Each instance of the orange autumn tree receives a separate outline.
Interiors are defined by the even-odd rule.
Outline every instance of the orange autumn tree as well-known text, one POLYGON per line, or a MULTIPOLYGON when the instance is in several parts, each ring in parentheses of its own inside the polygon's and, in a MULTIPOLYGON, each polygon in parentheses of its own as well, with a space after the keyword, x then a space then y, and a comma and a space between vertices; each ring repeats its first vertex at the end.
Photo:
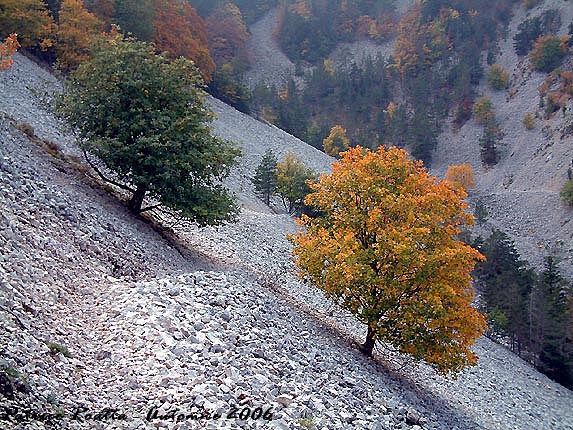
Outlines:
POLYGON ((303 215, 298 222, 306 229, 288 237, 294 244, 294 256, 303 278, 324 291, 326 295, 351 312, 368 327, 366 339, 360 350, 371 356, 376 341, 392 345, 401 352, 426 361, 443 373, 458 371, 477 362, 477 357, 469 348, 486 329, 485 318, 471 306, 474 294, 471 282, 471 273, 477 261, 485 259, 478 251, 456 238, 462 226, 472 224, 474 218, 466 211, 465 192, 429 175, 420 163, 410 160, 406 151, 393 147, 387 150, 381 147, 375 152, 358 147, 346 151, 342 159, 334 163, 331 175, 321 175, 319 182, 310 182, 312 191, 304 201, 323 215, 313 219, 303 215))
POLYGON ((17 40, 17 35, 13 33, 9 35, 6 39, 0 46, 0 71, 3 71, 11 69, 14 63, 12 56, 17 50, 20 46, 17 40))
POLYGON ((209 52, 206 28, 204 22, 199 16, 196 11, 187 1, 181 2, 177 0, 154 0, 155 14, 154 27, 155 33, 152 39, 159 52, 167 51, 171 57, 176 58, 181 56, 193 61, 200 70, 204 81, 209 84, 215 68, 215 64, 209 52))
POLYGON ((449 166, 445 176, 445 179, 451 183, 456 187, 462 187, 465 191, 475 188, 476 184, 474 172, 472 166, 468 163, 464 163, 460 165, 453 165, 449 166))
POLYGON ((41 0, 2 0, 0 3, 0 34, 6 34, 17 33, 20 38, 21 45, 25 48, 32 48, 39 47, 44 50, 48 48, 52 45, 51 35, 54 25, 53 19, 50 14, 48 9, 46 3, 41 0))
POLYGON ((242 62, 246 64, 248 62, 246 46, 249 34, 240 9, 235 5, 231 3, 227 3, 216 8, 213 12, 205 21, 209 37, 209 45, 210 51, 217 65, 232 64, 237 61, 242 62))
POLYGON ((58 28, 56 34, 56 43, 55 47, 60 67, 64 70, 69 71, 77 68, 79 64, 89 58, 90 45, 92 37, 103 31, 103 23, 93 14, 89 12, 84 6, 82 0, 63 0, 59 13, 59 19, 58 28))

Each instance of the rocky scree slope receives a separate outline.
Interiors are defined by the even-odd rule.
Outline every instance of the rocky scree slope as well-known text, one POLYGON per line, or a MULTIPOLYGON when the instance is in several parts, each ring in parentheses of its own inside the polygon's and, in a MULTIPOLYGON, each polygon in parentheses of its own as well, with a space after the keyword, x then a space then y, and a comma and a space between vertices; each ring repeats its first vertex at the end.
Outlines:
MULTIPOLYGON (((225 414, 233 406, 274 408, 271 422, 232 419, 201 423, 205 428, 332 429, 573 429, 573 395, 502 348, 482 339, 476 347, 481 363, 454 381, 440 378, 425 366, 410 364, 398 371, 404 359, 381 353, 381 364, 365 358, 354 349, 348 339, 363 335, 363 328, 309 287, 296 280, 285 234, 296 229, 291 217, 256 211, 255 197, 245 190, 241 198, 246 207, 236 224, 205 228, 180 224, 173 229, 196 254, 184 257, 140 220, 132 218, 120 204, 85 177, 37 147, 15 125, 26 120, 40 138, 62 138, 63 152, 74 152, 73 141, 45 107, 50 94, 60 89, 57 82, 27 59, 17 55, 15 70, 0 75, 0 250, 0 365, 17 371, 30 385, 30 394, 16 394, 34 410, 60 411, 54 428, 189 429, 200 425, 191 421, 176 423, 169 419, 145 421, 145 414, 154 406, 161 414, 176 409, 190 413, 195 406, 225 414), (94 412, 110 406, 126 414, 126 419, 104 422, 71 420, 74 409, 82 404, 94 412), (66 347, 70 356, 59 353, 51 342, 66 347)), ((281 151, 305 151, 301 142, 215 101, 211 103, 221 116, 215 125, 217 133, 241 141, 250 167, 258 157, 250 152, 259 139, 281 151)), ((304 160, 318 168, 328 168, 328 159, 308 148, 304 160)), ((51 427, 40 422, 16 424, 3 420, 0 428, 30 429, 51 427)), ((240 167, 233 178, 245 181, 249 169, 240 167)), ((0 408, 14 402, 0 397, 0 408)))
MULTIPOLYGON (((498 147, 501 158, 498 164, 490 168, 484 167, 481 162, 479 141, 484 129, 473 118, 458 130, 448 126, 440 137, 433 159, 432 172, 443 177, 449 165, 469 162, 476 172, 477 188, 470 192, 470 201, 474 203, 479 200, 485 205, 489 213, 487 225, 476 231, 485 235, 493 227, 506 231, 514 239, 520 254, 538 268, 543 267, 543 258, 552 253, 562 258, 561 270, 573 280, 573 209, 562 202, 559 193, 567 178, 567 167, 573 167, 573 134, 564 132, 565 127, 573 125, 573 104, 569 100, 565 114, 557 112, 549 119, 544 119, 543 109, 539 107, 540 96, 538 88, 545 81, 547 74, 531 70, 529 59, 525 57, 518 57, 513 46, 513 38, 520 23, 554 8, 560 13, 562 25, 558 35, 566 35, 569 23, 573 22, 573 8, 568 1, 557 0, 544 2, 527 12, 520 2, 516 6, 505 37, 497 43, 500 50, 495 63, 501 64, 511 75, 510 89, 518 91, 512 97, 508 91, 493 91, 484 79, 478 89, 479 95, 487 95, 493 103, 497 119, 505 135, 498 147), (534 129, 528 131, 522 123, 526 111, 537 116, 534 129)), ((570 54, 562 70, 573 70, 573 59, 570 54)), ((486 71, 488 67, 484 59, 483 64, 486 71)))

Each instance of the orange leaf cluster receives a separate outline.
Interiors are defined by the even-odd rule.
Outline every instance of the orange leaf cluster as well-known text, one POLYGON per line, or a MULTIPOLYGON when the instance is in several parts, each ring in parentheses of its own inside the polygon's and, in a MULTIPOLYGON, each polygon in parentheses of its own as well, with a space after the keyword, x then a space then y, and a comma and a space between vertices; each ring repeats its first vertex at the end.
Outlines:
POLYGON ((0 6, 0 28, 7 33, 15 33, 19 35, 21 45, 26 48, 35 47, 46 49, 52 45, 51 35, 54 28, 54 23, 45 3, 41 0, 2 0, 0 6))
POLYGON ((78 67, 80 63, 88 59, 90 55, 89 50, 92 37, 103 32, 103 23, 93 14, 88 11, 84 6, 82 0, 63 0, 59 13, 59 22, 56 34, 56 43, 55 47, 61 69, 68 71, 78 67))
POLYGON ((228 2, 227 4, 216 9, 206 20, 206 26, 208 30, 209 40, 209 47, 212 55, 218 65, 231 63, 235 60, 247 61, 246 44, 249 36, 246 24, 244 23, 242 14, 238 7, 228 2))
POLYGON ((177 0, 154 0, 155 12, 155 19, 154 24, 155 34, 153 40, 159 51, 166 51, 173 57, 184 57, 193 61, 200 70, 205 82, 210 82, 212 74, 215 69, 215 64, 209 52, 206 28, 204 23, 195 10, 187 1, 181 2, 177 0))
POLYGON ((13 65, 13 58, 11 57, 17 50, 21 46, 17 40, 17 35, 13 33, 9 35, 6 39, 0 46, 0 71, 3 71, 11 69, 13 65))
POLYGON ((390 344, 402 351, 433 365, 441 372, 458 371, 477 362, 477 357, 469 348, 486 328, 485 318, 471 306, 474 293, 471 284, 471 273, 477 261, 484 258, 479 252, 456 239, 461 227, 473 223, 473 217, 465 211, 469 206, 462 200, 467 196, 463 189, 455 189, 445 181, 439 181, 427 173, 419 162, 412 161, 406 152, 395 147, 374 152, 358 147, 347 151, 339 162, 333 163, 332 175, 322 175, 319 182, 311 183, 312 193, 307 196, 305 203, 320 211, 322 216, 316 218, 302 217, 299 222, 305 229, 288 238, 294 243, 294 255, 302 277, 321 289, 368 326, 369 338, 390 344))
POLYGON ((469 163, 465 163, 460 165, 455 165, 449 166, 445 176, 445 179, 456 187, 460 187, 467 191, 468 190, 475 188, 476 184, 474 172, 472 167, 469 163))

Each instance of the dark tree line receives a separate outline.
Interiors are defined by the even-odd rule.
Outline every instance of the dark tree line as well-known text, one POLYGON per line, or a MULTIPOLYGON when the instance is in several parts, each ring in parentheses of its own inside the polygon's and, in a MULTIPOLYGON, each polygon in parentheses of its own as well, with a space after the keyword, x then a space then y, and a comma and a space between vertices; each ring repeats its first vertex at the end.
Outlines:
POLYGON ((481 296, 483 311, 487 312, 489 323, 489 334, 492 338, 505 339, 513 351, 536 366, 539 370, 558 382, 569 388, 573 388, 573 288, 560 274, 557 261, 553 256, 546 257, 544 268, 539 274, 527 266, 527 262, 521 260, 513 243, 506 234, 495 229, 487 239, 478 238, 474 244, 486 257, 487 261, 478 264, 474 273, 481 296))

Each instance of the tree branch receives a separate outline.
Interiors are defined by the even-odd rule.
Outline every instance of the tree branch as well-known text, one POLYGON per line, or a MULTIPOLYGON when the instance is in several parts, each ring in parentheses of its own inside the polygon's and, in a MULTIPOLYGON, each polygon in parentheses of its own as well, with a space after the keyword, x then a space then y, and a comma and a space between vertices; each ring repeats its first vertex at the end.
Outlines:
POLYGON ((140 214, 141 213, 154 209, 155 209, 163 205, 160 203, 155 205, 154 205, 146 207, 146 208, 140 210, 140 214))
POLYGON ((133 193, 135 192, 135 190, 128 186, 120 183, 118 182, 105 177, 101 171, 98 168, 89 158, 86 150, 84 149, 83 151, 85 159, 93 170, 99 175, 101 179, 124 190, 129 191, 133 193))

